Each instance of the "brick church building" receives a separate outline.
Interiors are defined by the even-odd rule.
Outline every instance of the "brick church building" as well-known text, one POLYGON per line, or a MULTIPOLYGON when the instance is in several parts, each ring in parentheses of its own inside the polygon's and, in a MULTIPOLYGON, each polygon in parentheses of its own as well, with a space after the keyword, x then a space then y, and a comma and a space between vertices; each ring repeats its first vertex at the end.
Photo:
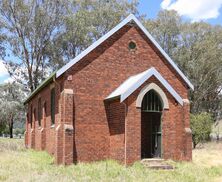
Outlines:
POLYGON ((188 97, 188 93, 189 89, 194 89, 192 84, 172 60, 164 51, 134 15, 129 16, 67 64, 53 74, 46 80, 26 99, 25 103, 27 106, 27 117, 25 137, 25 143, 26 147, 38 150, 45 150, 54 156, 56 164, 69 164, 79 162, 86 162, 109 159, 113 159, 125 164, 131 164, 136 161, 146 158, 158 158, 178 160, 192 160, 192 143, 189 116, 189 111, 190 107, 188 97))

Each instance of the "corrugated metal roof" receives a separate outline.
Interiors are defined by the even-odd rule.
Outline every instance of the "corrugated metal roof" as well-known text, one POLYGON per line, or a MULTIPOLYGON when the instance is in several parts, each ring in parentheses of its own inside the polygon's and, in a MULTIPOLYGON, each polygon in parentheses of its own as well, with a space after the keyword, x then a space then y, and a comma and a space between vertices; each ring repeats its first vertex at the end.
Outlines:
POLYGON ((143 72, 136 75, 130 77, 125 81, 116 89, 105 99, 110 99, 120 97, 120 102, 122 102, 138 88, 147 80, 152 76, 155 76, 168 91, 177 101, 179 103, 182 105, 183 105, 183 100, 181 97, 173 88, 161 75, 154 67, 151 68, 143 72))
POLYGON ((146 29, 140 22, 133 14, 131 14, 121 22, 115 27, 106 34, 100 38, 100 39, 95 42, 85 50, 82 52, 80 54, 65 65, 62 68, 55 72, 41 84, 38 88, 34 90, 26 100, 24 103, 26 103, 36 94, 52 80, 52 78, 56 77, 57 78, 61 76, 62 74, 79 61, 93 50, 103 42, 113 35, 116 32, 120 29, 127 24, 132 21, 134 21, 136 24, 144 33, 151 41, 157 48, 170 64, 176 71, 190 88, 193 90, 194 90, 194 86, 192 84, 188 79, 177 66, 175 63, 160 46, 154 39, 151 35, 146 29))

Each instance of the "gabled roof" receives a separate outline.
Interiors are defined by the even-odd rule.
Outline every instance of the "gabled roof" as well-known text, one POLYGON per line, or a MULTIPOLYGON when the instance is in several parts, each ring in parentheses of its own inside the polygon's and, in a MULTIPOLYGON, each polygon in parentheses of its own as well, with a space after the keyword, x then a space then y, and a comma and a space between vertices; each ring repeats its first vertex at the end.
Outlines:
POLYGON ((183 100, 180 96, 172 87, 161 75, 154 67, 151 68, 143 72, 136 75, 130 77, 124 82, 115 90, 106 98, 106 100, 109 99, 120 97, 120 102, 122 102, 138 88, 147 80, 152 76, 153 76, 159 80, 160 82, 168 91, 177 101, 180 105, 183 105, 183 100))
POLYGON ((71 67, 79 61, 89 53, 106 40, 116 32, 119 30, 128 23, 132 21, 134 21, 136 24, 144 33, 148 38, 156 47, 166 59, 169 63, 181 77, 189 87, 189 89, 190 87, 193 91, 194 87, 190 81, 188 79, 177 66, 174 62, 160 46, 154 39, 151 35, 136 17, 132 14, 131 14, 121 22, 115 27, 94 43, 72 60, 56 72, 56 78, 58 78, 60 76, 71 67))
POLYGON ((124 26, 129 23, 133 21, 144 33, 148 38, 156 47, 161 53, 169 63, 181 77, 185 82, 188 86, 190 88, 193 90, 194 90, 194 86, 192 84, 188 79, 177 66, 174 62, 160 46, 154 39, 151 35, 136 17, 132 14, 131 14, 121 22, 107 33, 99 39, 73 59, 56 72, 52 74, 54 76, 51 76, 47 79, 35 90, 34 90, 26 100, 25 103, 26 103, 44 87, 48 84, 48 82, 52 80, 52 78, 57 78, 59 77, 70 68, 88 54, 106 40, 119 30, 124 26))

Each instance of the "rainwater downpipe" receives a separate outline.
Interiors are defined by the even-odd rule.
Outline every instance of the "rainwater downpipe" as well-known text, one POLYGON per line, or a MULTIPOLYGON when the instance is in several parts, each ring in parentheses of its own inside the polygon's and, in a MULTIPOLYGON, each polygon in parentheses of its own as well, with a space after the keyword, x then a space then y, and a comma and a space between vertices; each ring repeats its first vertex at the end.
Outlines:
POLYGON ((127 116, 127 105, 124 101, 123 103, 125 107, 125 114, 124 112, 125 116, 125 145, 124 143, 125 147, 124 145, 125 149, 124 148, 125 152, 125 156, 124 154, 125 158, 125 167, 127 164, 127 157, 126 159, 127 155, 126 152, 127 154, 126 146, 127 148, 126 144, 127 146, 127 118, 126 120, 127 116))

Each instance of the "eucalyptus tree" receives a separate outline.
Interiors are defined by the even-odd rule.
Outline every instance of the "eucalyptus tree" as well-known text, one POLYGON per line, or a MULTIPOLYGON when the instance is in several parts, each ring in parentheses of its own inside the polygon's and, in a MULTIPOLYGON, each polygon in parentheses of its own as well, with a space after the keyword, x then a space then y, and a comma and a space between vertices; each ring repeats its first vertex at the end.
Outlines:
POLYGON ((153 19, 145 20, 144 24, 154 37, 156 40, 160 45, 171 57, 174 55, 175 51, 175 49, 178 45, 179 40, 180 36, 180 28, 182 23, 182 19, 181 18, 177 13, 176 11, 171 11, 163 10, 159 12, 156 19, 153 19))
POLYGON ((9 0, 0 0, 0 35, 4 37, 3 41, 6 52, 12 54, 9 57, 2 52, 1 56, 7 63, 8 72, 21 83, 26 84, 30 91, 33 91, 39 84, 49 73, 65 64, 68 61, 73 58, 83 50, 117 24, 122 18, 127 16, 130 13, 137 13, 137 0, 128 1, 126 0, 100 0, 96 1, 92 0, 72 0, 68 1, 64 0, 9 0))
POLYGON ((177 53, 175 54, 175 58, 178 63, 191 79, 196 89, 190 94, 192 103, 192 112, 197 113, 204 112, 208 112, 212 113, 215 118, 221 113, 221 102, 222 80, 222 26, 212 26, 206 23, 200 22, 198 23, 186 23, 182 26, 180 43, 177 48, 177 53))
POLYGON ((8 126, 10 135, 10 138, 13 138, 13 125, 15 121, 19 121, 23 119, 24 119, 24 107, 22 102, 25 97, 25 93, 21 85, 13 83, 8 83, 0 85, 0 103, 1 107, 0 108, 0 126, 4 126, 4 125, 8 126))
POLYGON ((11 54, 8 56, 2 53, 1 56, 7 63, 8 72, 9 72, 11 76, 19 82, 25 84, 32 91, 36 88, 41 81, 49 70, 48 67, 47 51, 49 46, 53 40, 60 32, 60 28, 62 24, 62 19, 64 12, 64 5, 62 1, 46 0, 0 0, 0 34, 3 38, 4 47, 6 48, 6 53, 11 54))
POLYGON ((152 20, 145 20, 145 24, 157 41, 172 58, 191 80, 195 87, 194 91, 190 92, 191 108, 191 112, 196 113, 205 112, 209 112, 213 114, 214 118, 221 114, 222 104, 221 106, 222 74, 222 26, 213 26, 207 23, 201 22, 192 23, 183 21, 175 11, 166 11, 166 10, 159 13, 156 19, 152 20))
POLYGON ((62 35, 58 36, 56 41, 53 42, 52 49, 54 49, 52 57, 52 60, 56 61, 57 59, 61 59, 61 54, 65 62, 73 58, 90 45, 101 37, 119 23, 122 19, 126 17, 131 13, 133 13, 139 16, 138 10, 138 0, 134 0, 130 1, 126 0, 100 0, 96 1, 92 0, 85 1, 79 0, 69 1, 66 12, 68 13, 64 18, 64 31, 62 35))

